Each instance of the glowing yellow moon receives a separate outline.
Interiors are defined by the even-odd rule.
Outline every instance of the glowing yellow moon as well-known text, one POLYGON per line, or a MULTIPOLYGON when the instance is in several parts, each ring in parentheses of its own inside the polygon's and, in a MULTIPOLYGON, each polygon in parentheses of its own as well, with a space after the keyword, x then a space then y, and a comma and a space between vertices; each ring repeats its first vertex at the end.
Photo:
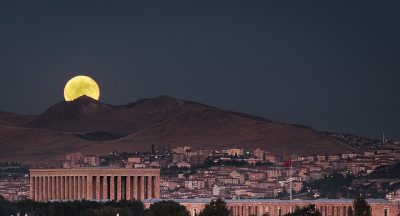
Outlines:
POLYGON ((100 94, 100 89, 97 83, 91 78, 87 76, 79 75, 81 76, 76 76, 69 80, 66 84, 64 90, 64 97, 66 101, 70 101, 74 100, 79 97, 85 95, 92 98, 96 100, 99 100, 100 94))

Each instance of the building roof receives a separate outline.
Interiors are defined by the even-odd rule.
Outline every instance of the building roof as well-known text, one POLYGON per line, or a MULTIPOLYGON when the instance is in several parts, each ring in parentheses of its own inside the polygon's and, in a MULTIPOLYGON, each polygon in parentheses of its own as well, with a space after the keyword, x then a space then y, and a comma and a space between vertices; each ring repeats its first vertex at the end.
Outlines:
MULTIPOLYGON (((229 204, 230 203, 251 203, 255 202, 260 203, 296 203, 300 202, 313 203, 352 203, 354 199, 325 199, 303 200, 299 199, 291 200, 269 199, 225 199, 224 201, 229 204)), ((146 199, 145 198, 144 203, 150 203, 150 204, 161 201, 170 200, 180 203, 208 203, 213 199, 209 198, 197 198, 195 199, 146 199)), ((366 201, 371 204, 374 203, 390 203, 390 201, 383 199, 367 199, 366 201)))

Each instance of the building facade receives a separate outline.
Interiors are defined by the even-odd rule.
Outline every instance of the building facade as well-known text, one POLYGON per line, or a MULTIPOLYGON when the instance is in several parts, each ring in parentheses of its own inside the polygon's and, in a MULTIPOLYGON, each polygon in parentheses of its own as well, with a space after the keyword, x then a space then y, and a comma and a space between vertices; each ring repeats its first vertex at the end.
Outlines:
POLYGON ((156 198, 160 198, 160 169, 143 169, 121 168, 111 168, 105 167, 103 168, 86 168, 64 169, 30 169, 30 198, 35 201, 73 200, 97 200, 101 201, 112 200, 140 200, 156 198))
MULTIPOLYGON (((348 211, 353 205, 353 199, 328 199, 306 200, 291 200, 263 199, 226 199, 225 201, 229 210, 230 208, 234 216, 247 216, 252 215, 257 216, 261 216, 266 213, 271 216, 283 216, 283 215, 293 211, 297 207, 303 207, 313 203, 322 214, 322 216, 349 216, 348 211)), ((372 211, 372 216, 397 216, 398 212, 397 203, 388 201, 383 199, 368 199, 367 201, 371 207, 372 211)), ((173 201, 177 202, 186 207, 192 216, 198 215, 205 207, 206 204, 210 203, 211 199, 174 199, 173 201)), ((159 199, 149 199, 144 201, 145 207, 148 208, 153 203, 160 201, 159 199)))

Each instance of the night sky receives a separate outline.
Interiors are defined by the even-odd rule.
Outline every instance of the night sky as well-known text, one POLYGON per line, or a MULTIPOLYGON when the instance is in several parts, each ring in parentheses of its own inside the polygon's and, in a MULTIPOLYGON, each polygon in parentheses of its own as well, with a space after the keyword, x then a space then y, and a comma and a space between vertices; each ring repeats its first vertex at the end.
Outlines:
POLYGON ((344 132, 379 138, 384 131, 388 138, 400 138, 400 1, 280 1, 146 1, 34 1, 10 1, 0 2, 0 110, 25 114, 39 114, 51 105, 63 100, 63 89, 66 82, 75 75, 83 74, 93 77, 100 85, 102 102, 118 105, 135 101, 141 98, 165 95, 194 101, 286 122, 304 124, 323 131, 344 132))

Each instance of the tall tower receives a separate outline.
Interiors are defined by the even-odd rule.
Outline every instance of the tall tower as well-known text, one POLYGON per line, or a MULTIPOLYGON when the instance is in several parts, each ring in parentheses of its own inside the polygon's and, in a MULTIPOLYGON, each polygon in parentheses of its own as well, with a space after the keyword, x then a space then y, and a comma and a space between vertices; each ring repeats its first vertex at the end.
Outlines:
POLYGON ((385 135, 383 131, 382 138, 382 142, 384 145, 386 141, 385 140, 385 135))

